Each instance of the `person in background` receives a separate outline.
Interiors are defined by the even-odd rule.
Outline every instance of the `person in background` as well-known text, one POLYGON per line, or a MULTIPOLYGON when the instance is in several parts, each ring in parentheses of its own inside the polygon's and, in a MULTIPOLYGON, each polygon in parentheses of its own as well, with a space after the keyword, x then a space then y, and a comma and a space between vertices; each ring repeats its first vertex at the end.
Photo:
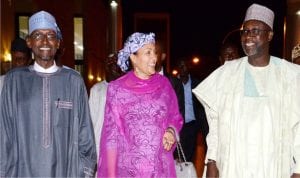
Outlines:
POLYGON ((104 116, 104 112, 106 100, 106 96, 108 83, 120 77, 123 73, 120 68, 117 64, 117 58, 116 54, 110 54, 104 62, 105 64, 105 80, 95 84, 91 89, 90 92, 89 103, 92 121, 94 130, 97 153, 98 157, 99 155, 100 139, 103 124, 104 116))
POLYGON ((33 65, 27 67, 17 68, 8 72, 5 78, 2 94, 0 100, 0 133, 1 137, 0 142, 0 177, 93 177, 96 164, 96 151, 92 123, 90 118, 90 114, 86 89, 83 80, 79 74, 74 71, 57 66, 54 59, 55 54, 60 45, 61 33, 53 16, 47 12, 43 11, 39 11, 29 18, 29 35, 26 40, 28 47, 32 49, 35 61, 33 65))
POLYGON ((229 61, 240 58, 239 49, 237 45, 231 42, 226 42, 223 44, 222 45, 220 49, 219 56, 219 60, 222 66, 226 61, 229 61))
POLYGON ((300 44, 298 44, 293 48, 292 53, 292 62, 296 64, 300 65, 300 44))
POLYGON ((168 78, 176 94, 178 102, 180 112, 183 117, 184 115, 184 92, 183 87, 180 80, 166 72, 166 56, 167 56, 166 52, 165 47, 160 41, 156 41, 155 45, 156 47, 157 60, 156 65, 156 71, 160 74, 168 78))
POLYGON ((201 83, 193 91, 204 106, 207 114, 209 126, 209 133, 207 139, 208 149, 206 159, 207 166, 206 177, 214 177, 231 178, 235 177, 286 178, 300 178, 300 172, 300 93, 294 91, 300 91, 300 67, 285 60, 276 57, 269 54, 270 43, 274 35, 273 30, 274 12, 267 7, 257 4, 252 4, 247 10, 241 32, 241 41, 242 47, 246 56, 239 59, 227 62, 212 73, 201 83))
POLYGON ((124 72, 128 70, 129 62, 129 57, 132 66, 131 70, 121 77, 109 83, 107 91, 104 121, 102 132, 100 148, 98 172, 98 177, 176 177, 175 168, 175 164, 173 156, 173 150, 175 146, 176 136, 180 131, 182 124, 182 117, 179 111, 176 95, 168 79, 161 75, 155 72, 155 68, 157 57, 155 50, 155 37, 154 33, 142 33, 136 32, 129 36, 124 45, 123 49, 118 52, 118 64, 124 72))
POLYGON ((195 153, 197 142, 197 137, 199 130, 201 133, 204 139, 208 132, 208 125, 206 119, 204 108, 194 95, 191 90, 196 87, 200 82, 199 80, 195 78, 191 75, 189 66, 186 60, 180 59, 177 63, 178 73, 178 77, 184 89, 184 124, 182 129, 180 133, 180 141, 182 145, 187 161, 193 161, 195 153))
POLYGON ((17 38, 13 40, 11 44, 11 48, 12 64, 12 68, 27 66, 32 62, 31 55, 31 50, 27 47, 26 40, 25 40, 21 38, 17 38))
MULTIPOLYGON (((28 66, 31 62, 31 52, 29 48, 27 47, 26 40, 25 40, 21 38, 16 38, 12 41, 11 45, 11 49, 12 63, 12 69, 18 67, 28 66)), ((0 95, 1 93, 5 75, 1 75, 0 78, 0 95)))

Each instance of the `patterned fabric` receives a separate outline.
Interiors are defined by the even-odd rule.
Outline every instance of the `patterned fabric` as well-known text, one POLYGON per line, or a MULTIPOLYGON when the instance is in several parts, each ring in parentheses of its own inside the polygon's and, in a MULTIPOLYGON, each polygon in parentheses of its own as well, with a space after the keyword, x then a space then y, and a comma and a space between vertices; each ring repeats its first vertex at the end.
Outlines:
POLYGON ((98 177, 176 177, 173 153, 174 148, 169 151, 163 150, 162 139, 165 130, 169 127, 173 127, 178 133, 183 123, 183 120, 179 111, 177 102, 177 98, 174 91, 167 78, 158 74, 153 75, 150 79, 142 80, 136 77, 132 71, 120 78, 109 83, 108 87, 103 129, 101 138, 99 164, 98 171, 98 177))
POLYGON ((251 20, 257 20, 261 21, 265 23, 272 29, 273 29, 274 13, 273 11, 266 7, 258 4, 252 4, 247 10, 246 15, 244 21, 245 22, 251 20))
POLYGON ((154 33, 150 33, 148 34, 136 32, 137 33, 134 33, 130 36, 127 39, 122 50, 119 51, 118 56, 118 61, 117 63, 120 67, 123 72, 126 72, 128 69, 129 65, 129 61, 128 61, 130 54, 134 53, 144 45, 150 43, 155 43, 155 35, 154 33))
POLYGON ((29 34, 31 34, 34 30, 41 29, 51 29, 55 31, 57 35, 58 39, 62 39, 62 35, 60 30, 58 26, 54 17, 49 13, 45 11, 40 11, 32 15, 29 19, 29 34))

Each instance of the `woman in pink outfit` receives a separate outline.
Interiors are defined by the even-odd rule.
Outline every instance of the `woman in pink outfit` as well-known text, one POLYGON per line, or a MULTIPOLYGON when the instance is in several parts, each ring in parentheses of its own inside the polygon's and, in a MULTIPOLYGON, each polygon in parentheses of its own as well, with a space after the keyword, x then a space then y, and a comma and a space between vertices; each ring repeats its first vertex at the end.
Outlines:
POLYGON ((129 57, 133 69, 122 77, 114 81, 110 82, 108 87, 103 129, 102 131, 99 158, 98 173, 98 177, 141 177, 145 178, 150 177, 176 177, 173 153, 177 136, 181 128, 183 121, 178 108, 177 99, 172 87, 167 78, 155 72, 155 66, 157 59, 155 51, 155 43, 154 34, 134 33, 126 41, 123 48, 118 55, 118 64, 124 72, 128 69, 129 57))

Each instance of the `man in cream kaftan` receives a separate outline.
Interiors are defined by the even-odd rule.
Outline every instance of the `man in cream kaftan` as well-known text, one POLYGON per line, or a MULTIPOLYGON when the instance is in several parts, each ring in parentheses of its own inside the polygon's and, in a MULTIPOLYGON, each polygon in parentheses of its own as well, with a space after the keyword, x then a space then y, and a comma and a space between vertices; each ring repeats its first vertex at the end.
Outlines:
POLYGON ((273 11, 263 6, 257 4, 253 4, 248 8, 241 32, 241 43, 244 51, 247 56, 234 61, 228 62, 215 71, 196 88, 193 91, 205 107, 209 124, 209 134, 207 138, 208 150, 206 158, 207 166, 206 176, 211 177, 234 178, 238 177, 245 178, 293 178, 300 178, 300 132, 298 127, 300 118, 300 70, 299 66, 273 56, 269 55, 269 44, 273 37, 273 25, 274 15, 273 11))
POLYGON ((218 69, 205 80, 193 91, 205 107, 210 127, 210 132, 207 139, 208 149, 207 158, 216 160, 220 173, 225 177, 241 177, 245 178, 250 177, 274 177, 272 178, 289 177, 294 170, 292 168, 299 171, 300 165, 294 162, 300 160, 299 139, 300 133, 298 126, 300 118, 300 96, 298 91, 300 91, 300 68, 276 57, 271 57, 270 64, 266 67, 253 67, 248 64, 247 57, 237 60, 228 62, 223 66, 218 69), (260 75, 253 75, 253 70, 258 70, 260 75))

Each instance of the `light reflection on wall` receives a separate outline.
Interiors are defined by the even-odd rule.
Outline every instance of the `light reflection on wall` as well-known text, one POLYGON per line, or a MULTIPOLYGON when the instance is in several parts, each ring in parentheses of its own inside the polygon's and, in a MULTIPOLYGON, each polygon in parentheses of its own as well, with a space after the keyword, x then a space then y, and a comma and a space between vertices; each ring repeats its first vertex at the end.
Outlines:
POLYGON ((90 74, 88 76, 89 81, 91 82, 95 80, 97 82, 103 81, 102 80, 102 79, 99 75, 99 73, 96 78, 94 75, 90 74))
POLYGON ((5 50, 3 58, 4 60, 2 61, 7 62, 11 62, 12 60, 11 52, 10 54, 7 50, 6 52, 5 50))
POLYGON ((8 39, 8 37, 5 39, 2 38, 2 45, 4 49, 3 48, 3 53, 1 53, 0 60, 0 75, 2 75, 6 73, 11 67, 11 63, 12 59, 9 48, 10 42, 11 40, 8 39), (9 42, 6 41, 7 38, 9 42))

